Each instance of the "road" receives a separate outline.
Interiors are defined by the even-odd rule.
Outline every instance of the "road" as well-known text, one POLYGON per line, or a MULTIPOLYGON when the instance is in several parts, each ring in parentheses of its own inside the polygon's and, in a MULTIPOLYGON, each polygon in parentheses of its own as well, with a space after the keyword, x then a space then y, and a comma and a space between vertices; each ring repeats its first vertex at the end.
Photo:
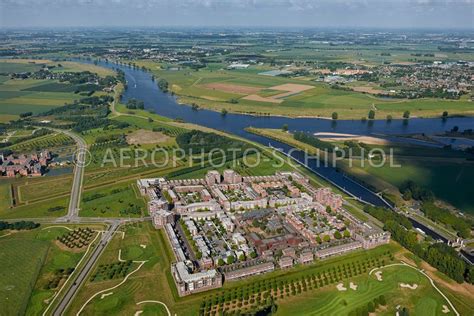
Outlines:
POLYGON ((82 186, 85 165, 87 157, 87 144, 81 137, 74 133, 69 131, 61 130, 62 133, 64 133, 72 138, 76 141, 78 148, 77 147, 75 158, 76 158, 74 171, 73 182, 71 192, 69 205, 68 212, 66 216, 66 220, 72 220, 78 217, 82 186))
POLYGON ((94 266, 100 256, 112 238, 114 233, 119 227, 121 222, 117 220, 113 222, 113 223, 103 235, 99 243, 96 247, 91 255, 88 259, 75 279, 73 284, 67 289, 67 291, 55 309, 53 313, 54 316, 59 316, 63 315, 65 311, 81 286, 86 279, 89 273, 94 266))

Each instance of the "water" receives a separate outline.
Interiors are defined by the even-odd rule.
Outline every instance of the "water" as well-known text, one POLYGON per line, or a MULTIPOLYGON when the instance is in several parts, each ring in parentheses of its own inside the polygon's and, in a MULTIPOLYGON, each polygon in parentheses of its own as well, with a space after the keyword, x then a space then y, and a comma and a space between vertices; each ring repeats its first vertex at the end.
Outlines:
MULTIPOLYGON (((179 118, 187 122, 196 124, 231 133, 266 146, 270 145, 281 150, 287 154, 293 147, 280 142, 246 132, 245 128, 251 126, 259 128, 280 128, 286 123, 290 131, 303 131, 312 133, 321 132, 330 132, 363 135, 384 136, 391 139, 418 144, 427 143, 420 141, 396 137, 402 135, 419 133, 432 134, 444 132, 458 126, 459 130, 474 128, 474 118, 426 119, 394 120, 388 122, 384 120, 365 121, 357 120, 344 120, 336 121, 313 118, 290 118, 274 116, 268 116, 262 117, 228 113, 224 116, 217 112, 203 109, 195 110, 188 106, 178 104, 176 97, 163 92, 159 89, 149 73, 136 69, 111 63, 99 62, 100 66, 111 68, 118 68, 124 71, 129 88, 123 93, 123 103, 132 97, 144 101, 145 108, 158 114, 172 119, 179 118)), ((332 167, 322 165, 318 166, 315 159, 304 160, 304 154, 299 151, 292 151, 291 156, 322 177, 326 179, 353 196, 371 204, 379 206, 386 206, 385 202, 374 192, 350 179, 332 167)), ((419 223, 415 225, 436 239, 444 239, 433 231, 419 223)), ((432 146, 441 146, 430 144, 426 144, 432 146)))

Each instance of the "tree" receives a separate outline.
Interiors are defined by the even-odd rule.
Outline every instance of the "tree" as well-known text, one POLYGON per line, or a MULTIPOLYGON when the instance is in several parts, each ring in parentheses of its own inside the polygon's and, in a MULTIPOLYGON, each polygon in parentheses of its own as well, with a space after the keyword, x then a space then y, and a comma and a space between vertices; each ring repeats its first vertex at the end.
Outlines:
POLYGON ((340 232, 336 230, 334 234, 334 238, 339 239, 343 238, 342 237, 341 233, 340 232))
POLYGON ((370 313, 375 312, 375 307, 373 302, 369 302, 367 305, 368 311, 370 313))
POLYGON ((442 113, 442 117, 445 118, 449 117, 448 116, 448 112, 446 111, 445 111, 442 113))
POLYGON ((220 266, 223 266, 225 263, 223 259, 221 258, 219 258, 217 263, 219 267, 220 266))
POLYGON ((330 236, 328 235, 324 235, 323 238, 324 243, 325 242, 329 242, 330 240, 330 236))
POLYGON ((231 255, 227 257, 227 263, 229 264, 233 264, 235 261, 235 257, 232 255, 231 255))
POLYGON ((387 122, 391 122, 393 118, 392 119, 392 115, 389 114, 389 116, 388 114, 386 118, 387 122))
POLYGON ((257 254, 254 250, 252 253, 251 251, 250 257, 253 259, 257 257, 257 254))
POLYGON ((332 118, 333 120, 337 120, 338 118, 338 113, 337 112, 333 112, 332 114, 332 118))
POLYGON ((243 254, 241 254, 238 259, 240 260, 238 261, 244 261, 245 259, 245 255, 243 254))
POLYGON ((375 117, 375 111, 374 110, 370 110, 368 114, 368 118, 370 119, 374 119, 375 117))
POLYGON ((404 119, 408 119, 410 116, 410 111, 406 110, 408 111, 406 111, 403 113, 403 117, 404 119))
POLYGON ((223 110, 222 108, 221 114, 222 116, 226 116, 228 112, 225 108, 223 110))
POLYGON ((349 238, 351 235, 349 231, 349 230, 346 229, 343 233, 344 238, 349 238))
POLYGON ((282 130, 286 132, 287 130, 288 132, 288 124, 284 124, 282 127, 282 130))

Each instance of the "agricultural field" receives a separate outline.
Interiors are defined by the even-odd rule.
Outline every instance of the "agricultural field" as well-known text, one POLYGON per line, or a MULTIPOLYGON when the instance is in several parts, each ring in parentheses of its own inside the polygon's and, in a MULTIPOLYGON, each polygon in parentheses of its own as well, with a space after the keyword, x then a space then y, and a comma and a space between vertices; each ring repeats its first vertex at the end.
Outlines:
MULTIPOLYGON (((79 261, 85 253, 85 249, 78 251, 70 251, 57 244, 56 238, 74 228, 60 226, 54 227, 41 227, 30 231, 19 231, 0 239, 0 263, 2 267, 0 282, 0 300, 2 307, 2 312, 7 315, 20 314, 24 313, 37 315, 43 312, 57 290, 74 270, 79 261)), ((95 229, 101 227, 96 225, 95 229)))
POLYGON ((253 66, 245 70, 226 70, 224 65, 220 64, 221 68, 211 67, 199 69, 199 71, 181 70, 171 70, 149 66, 156 77, 163 78, 169 82, 172 92, 179 96, 180 102, 186 104, 196 103, 201 107, 219 111, 224 109, 228 111, 258 115, 271 115, 324 117, 329 118, 333 112, 337 112, 340 119, 359 119, 367 116, 368 111, 375 108, 377 118, 385 119, 387 115, 391 115, 395 118, 401 118, 404 111, 410 110, 412 117, 430 117, 439 116, 445 110, 454 115, 459 114, 474 115, 471 102, 466 98, 454 101, 430 98, 413 100, 401 99, 384 99, 360 92, 346 91, 332 88, 327 84, 308 80, 306 77, 294 78, 273 77, 258 74, 259 69, 255 71, 250 70, 253 66), (306 87, 299 89, 287 88, 286 93, 280 87, 306 87))
MULTIPOLYGON (((12 120, 18 118, 21 113, 31 112, 35 114, 41 113, 73 101, 82 97, 80 94, 76 94, 77 86, 67 83, 60 83, 56 80, 18 79, 12 79, 8 76, 2 75, 0 79, 0 116, 8 115, 2 119, 12 120)), ((31 72, 39 71, 44 65, 51 66, 53 65, 57 68, 53 68, 55 72, 68 72, 91 71, 99 74, 99 76, 114 75, 112 70, 92 65, 88 65, 72 62, 61 62, 62 67, 57 67, 58 63, 54 63, 48 60, 7 60, 5 59, 0 61, 0 74, 31 72)))

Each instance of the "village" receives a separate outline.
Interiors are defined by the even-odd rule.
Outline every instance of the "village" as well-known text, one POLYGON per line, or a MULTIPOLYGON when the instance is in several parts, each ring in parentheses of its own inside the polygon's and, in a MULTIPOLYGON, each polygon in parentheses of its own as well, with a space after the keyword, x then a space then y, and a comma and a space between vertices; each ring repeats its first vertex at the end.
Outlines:
POLYGON ((10 178, 18 176, 28 176, 35 177, 40 176, 43 174, 51 159, 51 155, 49 151, 44 150, 38 153, 26 154, 12 155, 14 154, 5 155, 0 153, 0 176, 4 176, 10 178))
POLYGON ((316 188, 310 184, 309 179, 296 172, 278 172, 273 175, 243 177, 233 170, 225 170, 222 175, 217 171, 211 170, 201 179, 169 180, 162 178, 137 180, 141 194, 149 197, 148 208, 156 229, 164 229, 176 258, 171 268, 180 297, 222 286, 223 282, 240 279, 280 269, 287 269, 299 264, 306 264, 359 249, 369 249, 390 242, 390 234, 360 221, 343 209, 344 201, 341 196, 332 192, 330 188, 316 188))

